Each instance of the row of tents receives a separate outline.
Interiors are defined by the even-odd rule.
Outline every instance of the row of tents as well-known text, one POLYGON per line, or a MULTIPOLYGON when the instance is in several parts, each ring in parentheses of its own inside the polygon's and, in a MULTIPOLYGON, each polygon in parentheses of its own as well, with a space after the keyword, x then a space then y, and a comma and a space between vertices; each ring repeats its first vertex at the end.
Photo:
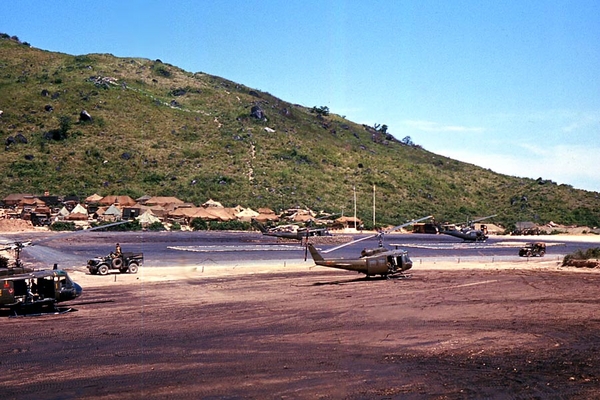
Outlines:
MULTIPOLYGON (((209 221, 219 221, 223 222, 235 220, 249 222, 254 219, 260 222, 276 222, 283 218, 292 222, 305 222, 316 218, 316 213, 310 210, 300 209, 293 209, 287 210, 282 217, 269 208, 260 208, 256 211, 247 207, 238 206, 231 208, 225 207, 220 203, 211 199, 199 206, 185 202, 175 197, 145 196, 138 199, 134 199, 128 196, 102 196, 95 194, 86 198, 81 203, 74 200, 61 201, 62 207, 56 212, 51 209, 57 204, 47 205, 45 196, 36 197, 31 195, 22 194, 9 196, 3 200, 5 207, 9 207, 15 212, 28 213, 31 219, 46 219, 72 221, 87 221, 91 219, 103 221, 111 221, 136 218, 143 224, 150 224, 154 222, 177 222, 188 224, 194 219, 198 218, 209 221)), ((341 223, 350 225, 354 222, 351 218, 345 217, 341 223)))

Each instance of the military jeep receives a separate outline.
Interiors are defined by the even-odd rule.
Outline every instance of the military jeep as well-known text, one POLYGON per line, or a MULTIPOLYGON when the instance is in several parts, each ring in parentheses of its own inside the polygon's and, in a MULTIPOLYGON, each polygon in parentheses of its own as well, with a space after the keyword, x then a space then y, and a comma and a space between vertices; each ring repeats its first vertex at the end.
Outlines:
POLYGON ((532 243, 526 243, 519 251, 519 256, 524 257, 531 257, 535 256, 544 257, 546 250, 546 244, 543 242, 534 242, 532 243))
POLYGON ((107 256, 98 257, 88 260, 87 266, 89 271, 93 275, 97 274, 102 275, 106 275, 112 272, 129 273, 136 274, 143 263, 143 253, 124 252, 119 257, 112 253, 107 256))

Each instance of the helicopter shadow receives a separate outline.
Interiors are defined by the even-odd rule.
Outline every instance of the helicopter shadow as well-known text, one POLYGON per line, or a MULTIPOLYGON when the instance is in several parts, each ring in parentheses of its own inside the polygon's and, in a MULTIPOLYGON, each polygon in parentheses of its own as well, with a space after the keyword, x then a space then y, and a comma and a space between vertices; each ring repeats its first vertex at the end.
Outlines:
POLYGON ((379 282, 388 280, 389 279, 378 277, 361 277, 357 278, 340 280, 336 280, 327 282, 316 282, 311 284, 311 286, 318 286, 337 285, 348 284, 362 282, 379 282))

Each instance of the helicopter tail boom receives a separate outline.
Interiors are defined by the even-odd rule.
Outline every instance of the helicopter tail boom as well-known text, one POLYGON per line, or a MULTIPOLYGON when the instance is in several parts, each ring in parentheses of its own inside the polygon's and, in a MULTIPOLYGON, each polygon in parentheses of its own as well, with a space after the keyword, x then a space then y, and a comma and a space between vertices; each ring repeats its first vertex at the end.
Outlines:
POLYGON ((324 261, 324 259, 315 247, 310 243, 307 244, 309 245, 307 245, 310 252, 311 256, 315 262, 320 261, 324 261))

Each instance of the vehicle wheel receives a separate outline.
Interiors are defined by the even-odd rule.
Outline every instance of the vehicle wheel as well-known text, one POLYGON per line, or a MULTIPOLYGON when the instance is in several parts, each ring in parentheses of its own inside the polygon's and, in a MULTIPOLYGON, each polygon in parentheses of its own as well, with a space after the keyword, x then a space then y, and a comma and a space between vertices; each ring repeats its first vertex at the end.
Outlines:
POLYGON ((103 265, 98 268, 98 273, 101 275, 107 275, 109 271, 108 267, 105 265, 103 265))
POLYGON ((138 264, 134 262, 131 262, 129 266, 129 273, 136 274, 138 271, 138 264))
POLYGON ((120 258, 114 258, 112 261, 112 267, 115 269, 119 269, 121 268, 123 264, 123 260, 120 258))

